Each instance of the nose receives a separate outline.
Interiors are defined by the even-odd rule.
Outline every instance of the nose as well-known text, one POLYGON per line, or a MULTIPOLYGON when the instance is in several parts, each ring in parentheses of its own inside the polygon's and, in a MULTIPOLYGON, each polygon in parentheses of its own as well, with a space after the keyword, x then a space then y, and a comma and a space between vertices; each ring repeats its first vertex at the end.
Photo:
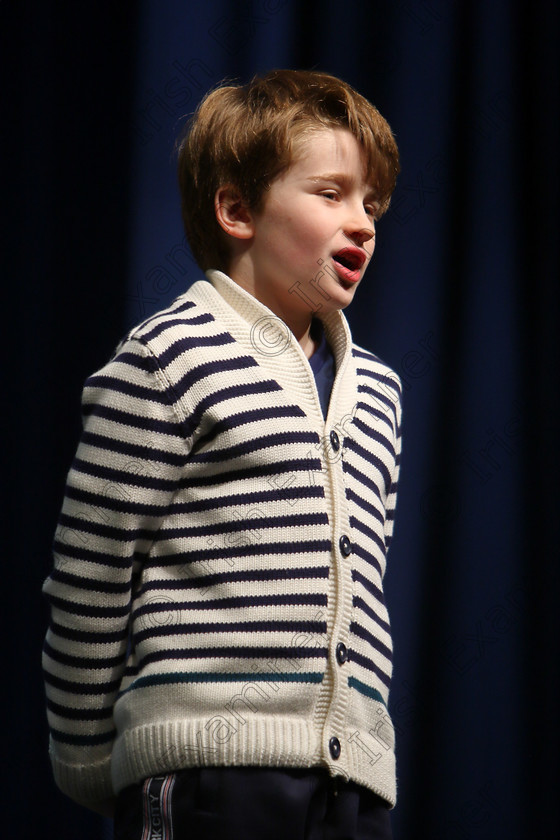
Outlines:
POLYGON ((361 212, 355 211, 348 220, 344 232, 347 238, 360 248, 367 242, 375 238, 375 225, 373 220, 365 211, 361 205, 361 212))
POLYGON ((372 223, 371 225, 350 231, 346 231, 346 236, 361 248, 367 242, 375 238, 375 229, 372 223))

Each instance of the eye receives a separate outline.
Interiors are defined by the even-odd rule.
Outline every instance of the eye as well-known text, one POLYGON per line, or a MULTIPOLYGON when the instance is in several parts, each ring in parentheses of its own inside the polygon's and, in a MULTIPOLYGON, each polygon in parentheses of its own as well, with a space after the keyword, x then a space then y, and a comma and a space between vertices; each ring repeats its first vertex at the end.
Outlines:
POLYGON ((326 198, 332 201, 334 201, 338 200, 339 196, 338 192, 336 190, 330 189, 329 190, 325 190, 321 192, 321 195, 326 198))
POLYGON ((378 216, 379 210, 379 204, 376 202, 364 204, 364 207, 366 214, 375 220, 378 216))

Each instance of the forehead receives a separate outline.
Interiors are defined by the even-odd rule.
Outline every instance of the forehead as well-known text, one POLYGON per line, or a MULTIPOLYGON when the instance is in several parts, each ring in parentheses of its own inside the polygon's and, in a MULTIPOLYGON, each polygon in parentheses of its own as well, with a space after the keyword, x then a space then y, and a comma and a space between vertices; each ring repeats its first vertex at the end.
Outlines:
POLYGON ((288 171, 305 177, 305 173, 309 172, 315 175, 339 172, 344 173, 351 173, 365 183, 369 180, 368 176, 366 155, 364 149, 349 130, 342 128, 318 128, 305 131, 295 139, 292 160, 288 171))

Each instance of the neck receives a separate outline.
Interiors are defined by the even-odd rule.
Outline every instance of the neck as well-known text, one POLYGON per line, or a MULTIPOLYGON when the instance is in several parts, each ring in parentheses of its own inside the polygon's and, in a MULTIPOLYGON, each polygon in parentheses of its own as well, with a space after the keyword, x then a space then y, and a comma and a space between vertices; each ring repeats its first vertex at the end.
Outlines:
POLYGON ((316 348, 316 343, 310 334, 313 314, 307 307, 304 311, 298 311, 287 307, 285 301, 271 293, 265 286, 260 284, 252 277, 247 277, 243 271, 237 270, 232 266, 228 272, 231 279, 248 292, 256 299, 267 307, 288 326, 300 345, 307 359, 312 356, 316 348))
POLYGON ((317 347, 316 341, 312 338, 310 330, 312 324, 310 324, 304 336, 300 338, 294 333, 305 355, 308 359, 312 356, 315 351, 317 347))

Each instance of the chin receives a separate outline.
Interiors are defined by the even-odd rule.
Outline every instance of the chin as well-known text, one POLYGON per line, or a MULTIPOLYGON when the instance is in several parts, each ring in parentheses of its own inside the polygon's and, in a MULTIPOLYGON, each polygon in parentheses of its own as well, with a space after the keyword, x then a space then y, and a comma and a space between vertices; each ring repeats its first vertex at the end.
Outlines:
POLYGON ((339 311, 344 309, 352 303, 355 295, 355 288, 347 291, 341 289, 339 294, 330 298, 330 299, 324 307, 325 313, 331 311, 339 311))
POLYGON ((357 282, 351 285, 344 285, 340 284, 339 288, 341 292, 341 298, 346 301, 346 305, 352 301, 356 293, 358 286, 357 282))

